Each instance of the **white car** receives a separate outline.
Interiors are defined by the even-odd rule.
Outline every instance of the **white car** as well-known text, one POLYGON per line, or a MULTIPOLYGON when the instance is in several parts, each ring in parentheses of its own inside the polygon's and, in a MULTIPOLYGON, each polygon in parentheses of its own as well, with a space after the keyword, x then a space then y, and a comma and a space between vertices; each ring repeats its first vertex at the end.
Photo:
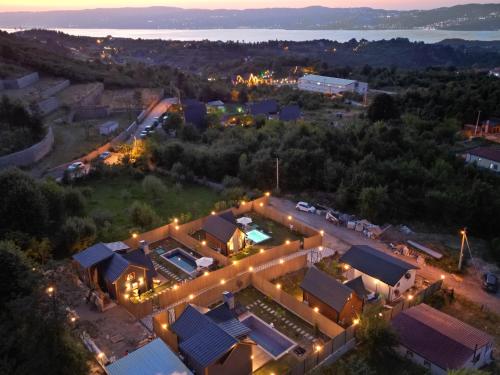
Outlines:
POLYGON ((80 169, 84 167, 84 163, 82 162, 75 162, 68 166, 67 170, 70 171, 75 171, 80 169))
POLYGON ((297 203, 296 208, 297 210, 307 212, 314 213, 316 210, 316 208, 306 202, 302 202, 302 201, 297 203))

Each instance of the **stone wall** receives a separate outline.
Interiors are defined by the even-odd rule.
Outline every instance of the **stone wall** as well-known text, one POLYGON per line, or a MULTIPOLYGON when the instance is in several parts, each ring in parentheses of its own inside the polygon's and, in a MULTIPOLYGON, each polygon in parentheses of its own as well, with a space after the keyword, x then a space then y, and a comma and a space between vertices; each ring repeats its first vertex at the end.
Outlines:
POLYGON ((42 98, 46 99, 57 94, 71 85, 69 80, 64 80, 62 81, 55 84, 55 85, 48 88, 42 91, 41 94, 42 98))
POLYGON ((0 157, 0 169, 11 167, 18 167, 27 166, 37 162, 45 156, 50 152, 53 146, 54 142, 54 137, 53 133, 52 128, 49 128, 46 136, 40 142, 29 147, 23 150, 6 155, 0 157))
POLYGON ((39 81, 39 73, 35 72, 16 79, 3 80, 2 85, 3 89, 21 89, 29 86, 39 81))
POLYGON ((59 100, 55 97, 49 97, 49 98, 42 100, 39 102, 37 104, 42 115, 44 116, 51 113, 59 108, 60 104, 59 100))

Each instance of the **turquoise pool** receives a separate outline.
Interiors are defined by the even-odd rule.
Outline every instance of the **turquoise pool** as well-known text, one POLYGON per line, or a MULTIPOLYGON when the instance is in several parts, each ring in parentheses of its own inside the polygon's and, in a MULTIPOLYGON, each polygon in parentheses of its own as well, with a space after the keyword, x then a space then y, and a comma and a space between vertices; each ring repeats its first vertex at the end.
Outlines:
POLYGON ((264 233, 256 229, 255 229, 246 233, 247 238, 256 244, 261 243, 265 241, 270 239, 271 237, 264 233))

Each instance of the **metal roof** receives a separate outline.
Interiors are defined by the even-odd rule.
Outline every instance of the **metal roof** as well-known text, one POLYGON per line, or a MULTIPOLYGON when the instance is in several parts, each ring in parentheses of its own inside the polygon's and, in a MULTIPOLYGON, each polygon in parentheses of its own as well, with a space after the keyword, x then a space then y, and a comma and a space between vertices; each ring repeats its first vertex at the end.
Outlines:
POLYGON ((306 274, 300 286, 305 291, 313 295, 338 312, 342 311, 349 297, 353 292, 351 289, 329 275, 321 271, 315 267, 311 267, 306 274))
POLYGON ((113 256, 105 261, 102 266, 101 271, 103 274, 105 279, 111 282, 116 281, 123 273, 128 267, 130 263, 124 258, 119 254, 113 252, 113 256))
POLYGON ((455 318, 437 310, 425 304, 421 304, 402 312, 395 317, 391 323, 398 334, 401 345, 443 369, 459 369, 473 356, 475 350, 489 344, 493 345, 493 339, 485 333, 455 318))
POLYGON ((147 256, 141 248, 140 248, 131 252, 121 255, 130 263, 141 266, 147 269, 147 275, 149 278, 157 275, 157 273, 152 262, 151 258, 147 256))
POLYGON ((204 313, 192 305, 188 305, 182 314, 171 326, 172 331, 178 335, 180 343, 179 346, 183 352, 202 366, 206 367, 229 351, 233 346, 239 342, 238 339, 246 336, 250 330, 236 319, 227 306, 223 304, 212 310, 204 313))
POLYGON ((346 86, 352 84, 356 82, 355 80, 346 79, 334 77, 315 75, 309 74, 311 75, 306 75, 300 78, 300 79, 304 79, 322 83, 327 84, 341 86, 346 86))
POLYGON ((289 105, 282 108, 279 115, 279 120, 284 121, 294 121, 299 119, 301 115, 300 107, 297 105, 289 105))
POLYGON ((500 147, 488 146, 483 146, 485 147, 480 147, 467 151, 468 154, 483 158, 489 160, 497 162, 500 162, 500 147))
POLYGON ((83 268, 88 268, 97 264, 113 256, 113 251, 108 248, 105 244, 101 243, 97 243, 86 249, 74 255, 73 254, 73 259, 79 263, 83 268))
POLYGON ((234 233, 238 229, 237 225, 232 223, 225 218, 218 216, 209 216, 205 221, 202 228, 204 231, 210 234, 218 239, 226 244, 230 240, 234 233))
POLYGON ((412 269, 418 269, 418 267, 378 250, 366 245, 354 245, 340 258, 340 262, 345 263, 358 270, 387 284, 394 287, 404 275, 408 271, 412 269))
POLYGON ((106 369, 109 375, 192 375, 192 373, 184 364, 168 347, 162 340, 158 338, 106 367, 106 369))
POLYGON ((273 114, 278 112, 278 103, 276 100, 270 99, 272 100, 265 100, 259 101, 252 103, 249 105, 250 113, 253 115, 268 115, 273 114))
POLYGON ((359 298, 363 299, 369 295, 371 293, 365 287, 362 277, 363 276, 358 276, 358 277, 348 281, 343 284, 348 287, 354 291, 357 295, 359 298))

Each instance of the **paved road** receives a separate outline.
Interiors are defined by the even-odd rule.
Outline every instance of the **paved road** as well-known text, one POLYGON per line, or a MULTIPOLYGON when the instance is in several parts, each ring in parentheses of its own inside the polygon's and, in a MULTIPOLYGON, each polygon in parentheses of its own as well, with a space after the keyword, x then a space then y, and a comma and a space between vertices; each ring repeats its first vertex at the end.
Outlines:
MULTIPOLYGON (((295 219, 307 224, 316 229, 325 231, 325 236, 326 246, 343 253, 348 250, 351 245, 367 245, 388 253, 395 256, 385 243, 367 238, 358 232, 346 228, 342 226, 337 226, 326 221, 323 215, 316 215, 295 210, 295 203, 288 200, 275 197, 271 197, 270 204, 281 211, 293 216, 295 219)), ((454 288, 455 292, 464 296, 470 300, 482 305, 500 314, 500 294, 495 295, 487 293, 481 289, 480 280, 480 275, 475 274, 473 269, 469 269, 469 274, 462 278, 428 265, 419 265, 420 269, 419 274, 426 279, 431 281, 438 280, 443 274, 445 277, 445 286, 454 288)), ((397 256, 408 262, 417 265, 416 260, 411 257, 397 256)))
POLYGON ((170 106, 178 102, 177 98, 166 98, 157 104, 143 121, 137 128, 133 135, 131 137, 132 140, 134 136, 139 138, 140 132, 144 130, 147 125, 152 125, 157 118, 167 111, 170 106))

